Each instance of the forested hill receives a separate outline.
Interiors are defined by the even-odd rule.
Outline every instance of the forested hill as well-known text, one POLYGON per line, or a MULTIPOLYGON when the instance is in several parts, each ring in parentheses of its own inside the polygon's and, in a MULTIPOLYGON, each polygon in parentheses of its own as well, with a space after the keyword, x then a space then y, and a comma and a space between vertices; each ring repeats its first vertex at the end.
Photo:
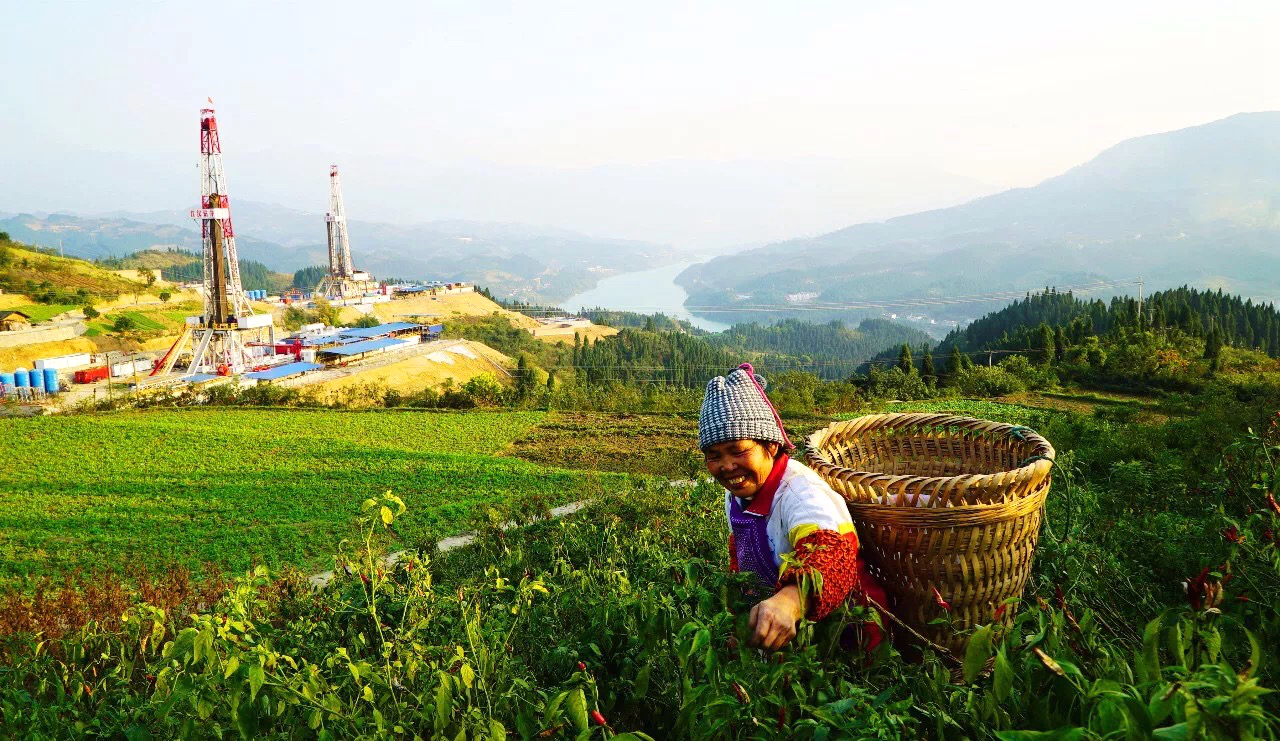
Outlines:
POLYGON ((1138 300, 1134 297, 1116 297, 1107 302, 1099 300, 1084 301, 1067 292, 1060 293, 1050 289, 1042 293, 1032 294, 947 335, 938 345, 944 352, 956 345, 962 351, 1038 348, 1045 343, 1045 332, 1078 343, 1091 336, 1104 334, 1117 327, 1148 327, 1154 329, 1176 329, 1195 337, 1207 337, 1216 331, 1224 344, 1261 351, 1272 357, 1280 357, 1280 314, 1274 304, 1260 304, 1218 291, 1204 291, 1185 287, 1154 293, 1143 301, 1141 322, 1138 317, 1138 300))
POLYGON ((883 319, 866 319, 852 329, 837 319, 827 323, 815 323, 789 318, 777 324, 763 325, 758 323, 738 324, 723 333, 709 336, 710 341, 722 347, 742 353, 767 353, 772 366, 789 366, 812 372, 822 378, 833 379, 846 378, 869 359, 888 348, 896 349, 904 343, 914 346, 932 344, 932 339, 924 332, 883 319), (784 355, 790 358, 771 357, 775 355, 784 355))
MULTIPOLYGON (((119 258, 98 259, 97 264, 110 269, 160 269, 163 280, 175 282, 195 282, 203 280, 203 265, 201 256, 197 253, 180 249, 164 250, 144 250, 119 258)), ((257 290, 280 291, 292 285, 292 276, 271 271, 265 264, 256 261, 240 259, 239 263, 242 288, 246 290, 257 290)))

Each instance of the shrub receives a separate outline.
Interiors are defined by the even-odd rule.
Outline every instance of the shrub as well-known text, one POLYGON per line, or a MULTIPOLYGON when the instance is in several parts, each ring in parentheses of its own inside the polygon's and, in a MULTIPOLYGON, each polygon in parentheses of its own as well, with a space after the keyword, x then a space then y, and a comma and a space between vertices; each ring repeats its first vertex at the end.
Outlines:
POLYGON ((954 383, 964 395, 979 397, 992 397, 1005 395, 1025 390, 1025 386, 1020 379, 1010 373, 1000 366, 976 366, 961 371, 955 378, 954 383))

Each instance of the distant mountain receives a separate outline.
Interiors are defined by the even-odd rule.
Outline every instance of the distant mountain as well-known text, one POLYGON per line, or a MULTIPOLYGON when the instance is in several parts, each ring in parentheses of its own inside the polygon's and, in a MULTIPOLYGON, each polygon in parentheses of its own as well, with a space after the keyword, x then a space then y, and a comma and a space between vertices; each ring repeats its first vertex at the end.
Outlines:
MULTIPOLYGON (((355 265, 380 277, 473 281, 490 287, 496 295, 531 300, 557 301, 594 285, 600 278, 618 272, 639 270, 676 261, 680 257, 670 247, 626 240, 594 237, 556 228, 482 222, 442 221, 413 225, 399 225, 355 220, 348 222, 355 265)), ((81 216, 59 213, 42 216, 23 214, 0 219, 0 228, 23 242, 62 248, 69 255, 98 259, 121 256, 153 248, 199 249, 199 234, 183 210, 136 213, 118 212, 100 216, 81 216)), ((244 260, 256 260, 279 272, 291 272, 310 265, 328 264, 323 215, 249 201, 233 201, 232 208, 239 254, 244 260)))
MULTIPOLYGON (((1087 163, 1033 187, 1011 190, 956 206, 851 227, 810 239, 792 240, 717 258, 684 271, 679 280, 690 292, 689 306, 794 305, 811 319, 821 304, 914 297, 947 297, 1143 276, 1150 289, 1186 284, 1224 290, 1263 300, 1280 300, 1280 112, 1241 114, 1197 127, 1123 141, 1087 163)), ((989 304, 947 303, 898 310, 938 319, 967 320, 999 307, 1004 301, 989 304)), ((817 316, 846 317, 877 312, 817 311, 817 316)))

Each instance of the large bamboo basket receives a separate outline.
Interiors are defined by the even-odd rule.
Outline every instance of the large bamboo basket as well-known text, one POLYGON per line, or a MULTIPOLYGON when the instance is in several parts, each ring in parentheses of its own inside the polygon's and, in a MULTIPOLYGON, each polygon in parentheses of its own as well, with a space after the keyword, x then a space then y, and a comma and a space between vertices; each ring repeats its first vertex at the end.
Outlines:
POLYGON ((924 636, 962 656, 965 639, 955 631, 993 622, 995 610, 1004 599, 1021 595, 1029 576, 1049 486, 1054 449, 1044 438, 1024 428, 972 418, 930 413, 868 415, 822 428, 807 439, 809 465, 846 499, 869 568, 888 592, 891 612, 924 636), (934 587, 950 605, 951 626, 929 624, 947 613, 935 602, 934 587))

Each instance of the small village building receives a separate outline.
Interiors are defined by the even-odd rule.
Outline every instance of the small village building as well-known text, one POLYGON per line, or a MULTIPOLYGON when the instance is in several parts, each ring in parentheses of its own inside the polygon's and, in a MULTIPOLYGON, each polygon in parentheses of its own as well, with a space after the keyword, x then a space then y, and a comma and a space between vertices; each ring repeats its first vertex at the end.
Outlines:
POLYGON ((12 331, 28 329, 32 326, 31 317, 19 311, 13 310, 0 311, 0 331, 12 331))

